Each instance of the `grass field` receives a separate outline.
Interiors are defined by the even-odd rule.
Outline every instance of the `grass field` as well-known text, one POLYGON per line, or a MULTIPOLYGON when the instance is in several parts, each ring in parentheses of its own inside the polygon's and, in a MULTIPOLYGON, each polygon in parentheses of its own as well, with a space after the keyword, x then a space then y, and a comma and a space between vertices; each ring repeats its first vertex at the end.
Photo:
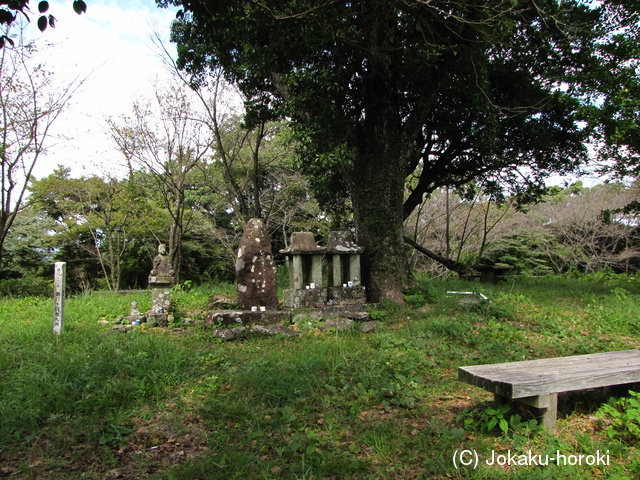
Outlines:
MULTIPOLYGON (((639 478, 640 397, 607 398, 597 391, 560 395, 556 436, 550 436, 516 410, 493 409, 490 393, 457 381, 457 366, 638 348, 639 343, 640 281, 624 276, 603 275, 579 278, 554 277, 509 281, 496 286, 456 281, 420 281, 407 298, 407 306, 380 305, 371 314, 383 323, 373 334, 355 331, 322 333, 312 325, 297 339, 255 337, 232 343, 222 343, 201 326, 161 329, 141 328, 126 334, 113 332, 111 323, 129 311, 130 301, 137 300, 142 312, 150 307, 150 294, 97 294, 68 298, 64 335, 52 336, 52 299, 0 299, 0 477, 23 479, 323 479, 507 479, 605 479, 639 478), (529 455, 607 455, 596 465, 486 465, 493 455, 529 455), (492 301, 465 306, 445 294, 450 290, 482 291, 492 301), (454 465, 454 454, 463 450, 478 453, 478 467, 454 465)), ((174 293, 177 316, 201 317, 211 293, 229 293, 229 286, 208 286, 174 293)))

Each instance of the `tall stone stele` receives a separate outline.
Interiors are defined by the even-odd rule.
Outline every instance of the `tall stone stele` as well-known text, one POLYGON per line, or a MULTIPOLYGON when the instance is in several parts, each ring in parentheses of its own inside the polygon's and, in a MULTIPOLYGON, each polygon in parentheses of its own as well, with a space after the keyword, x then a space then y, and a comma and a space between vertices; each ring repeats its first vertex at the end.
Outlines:
POLYGON ((278 302, 275 263, 273 257, 270 237, 267 228, 261 220, 253 218, 249 220, 245 226, 238 250, 235 269, 236 277, 236 288, 239 307, 244 310, 249 310, 253 307, 264 307, 268 309, 278 309, 278 302))
POLYGON ((152 305, 149 317, 149 323, 156 323, 160 324, 165 323, 170 303, 170 291, 175 279, 174 275, 175 273, 170 258, 167 253, 165 244, 160 244, 158 248, 158 253, 153 261, 153 267, 149 276, 149 283, 152 293, 152 305))

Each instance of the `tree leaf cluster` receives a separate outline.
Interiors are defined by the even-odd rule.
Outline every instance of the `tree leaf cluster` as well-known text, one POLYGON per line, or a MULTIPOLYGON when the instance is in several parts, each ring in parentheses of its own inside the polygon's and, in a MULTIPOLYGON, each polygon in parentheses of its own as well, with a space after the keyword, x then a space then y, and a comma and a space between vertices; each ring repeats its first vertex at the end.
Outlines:
MULTIPOLYGON (((30 13, 29 0, 4 0, 0 5, 0 27, 6 27, 7 30, 20 14, 29 22, 30 20, 28 13, 30 13)), ((47 14, 50 6, 48 0, 39 0, 37 7, 39 16, 37 22, 38 29, 43 33, 48 27, 55 28, 57 19, 51 14, 47 14)), ((74 11, 79 15, 86 12, 87 6, 84 0, 74 0, 72 6, 74 11)), ((14 40, 5 33, 0 36, 0 50, 6 45, 15 46, 14 40)))

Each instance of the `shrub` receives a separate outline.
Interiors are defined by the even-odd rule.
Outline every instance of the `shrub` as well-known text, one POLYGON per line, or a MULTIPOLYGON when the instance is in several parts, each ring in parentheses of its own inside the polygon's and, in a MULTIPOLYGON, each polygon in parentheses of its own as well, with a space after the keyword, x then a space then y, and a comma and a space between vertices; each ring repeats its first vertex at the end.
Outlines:
POLYGON ((618 399, 612 399, 601 407, 598 412, 600 415, 611 418, 611 424, 607 427, 606 432, 609 438, 619 437, 626 441, 636 443, 640 438, 640 393, 629 391, 630 397, 625 397, 618 399))
POLYGON ((31 275, 20 278, 10 278, 0 280, 0 296, 26 297, 33 296, 44 296, 48 297, 52 296, 53 290, 53 283, 51 280, 31 275))

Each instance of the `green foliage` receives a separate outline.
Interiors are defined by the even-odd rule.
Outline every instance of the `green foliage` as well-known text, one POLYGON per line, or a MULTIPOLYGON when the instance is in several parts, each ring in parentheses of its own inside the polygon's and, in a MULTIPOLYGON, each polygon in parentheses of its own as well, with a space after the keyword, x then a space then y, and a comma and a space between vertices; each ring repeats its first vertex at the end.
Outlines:
POLYGON ((278 287, 279 293, 280 295, 280 291, 286 289, 290 288, 289 284, 290 284, 288 264, 284 263, 276 266, 276 283, 278 287))
POLYGON ((53 293, 53 284, 52 280, 38 277, 32 274, 28 274, 21 278, 12 278, 0 280, 0 297, 6 296, 17 297, 29 297, 33 296, 50 297, 53 293))
POLYGON ((191 290, 193 286, 193 282, 191 280, 187 280, 181 283, 177 284, 176 284, 171 287, 171 291, 172 293, 183 292, 187 292, 191 290))
POLYGON ((5 239, 4 245, 2 269, 0 273, 0 279, 9 277, 18 278, 30 273, 41 274, 43 269, 43 265, 51 263, 51 242, 46 233, 55 227, 55 223, 43 210, 32 205, 21 210, 17 215, 14 222, 5 239))
MULTIPOLYGON (((453 44, 443 30, 429 43, 414 32, 431 27, 423 6, 402 2, 384 8, 347 3, 334 4, 333 8, 307 9, 311 5, 285 2, 267 14, 261 7, 245 8, 239 17, 234 2, 218 4, 213 11, 196 2, 186 6, 188 12, 173 27, 174 39, 181 44, 179 63, 201 80, 209 68, 222 65, 229 76, 239 81, 247 94, 259 97, 259 91, 266 89, 276 97, 271 104, 255 101, 254 117, 271 107, 270 115, 288 113, 293 117, 303 144, 314 152, 318 168, 324 164, 323 172, 316 180, 332 178, 331 186, 344 185, 350 164, 362 151, 362 145, 348 133, 367 126, 362 108, 369 98, 365 80, 375 72, 363 59, 368 54, 381 61, 369 50, 363 48, 380 21, 395 19, 397 45, 383 43, 378 47, 394 60, 394 54, 402 58, 380 81, 380 89, 374 94, 386 98, 398 91, 406 92, 399 112, 386 112, 393 115, 412 110, 424 89, 438 88, 438 94, 449 101, 442 101, 442 111, 432 112, 415 123, 422 128, 425 123, 446 133, 448 125, 456 119, 457 130, 475 127, 477 156, 487 161, 504 159, 492 153, 503 144, 488 133, 503 129, 510 132, 509 145, 513 153, 524 152, 537 158, 543 168, 553 168, 552 151, 557 148, 570 157, 581 134, 566 121, 556 131, 549 122, 553 119, 560 121, 559 111, 573 111, 580 105, 577 98, 555 91, 544 107, 538 104, 538 118, 526 111, 545 90, 534 79, 534 74, 555 79, 557 68, 569 68, 561 60, 596 66, 602 61, 597 50, 584 44, 579 37, 602 40, 604 46, 609 38, 599 22, 613 22, 617 15, 608 9, 589 10, 579 3, 568 4, 562 12, 555 12, 554 5, 535 14, 543 26, 545 17, 562 14, 564 23, 577 26, 564 32, 573 35, 568 43, 583 54, 571 56, 563 49, 555 50, 552 58, 547 57, 554 39, 554 29, 544 28, 534 31, 525 28, 533 19, 524 20, 509 9, 489 8, 474 13, 486 21, 473 37, 458 34, 453 44), (497 118, 485 103, 500 104, 509 100, 527 102, 523 114, 497 118), (478 63, 483 58, 482 68, 473 70, 488 84, 495 82, 500 88, 487 88, 482 96, 465 84, 472 63, 478 63), (481 57, 480 52, 492 48, 497 39, 502 39, 500 55, 481 57), (286 85, 274 89, 268 80, 275 70, 286 85), (524 132, 537 135, 537 151, 532 149, 524 132), (531 63, 536 54, 548 58, 549 62, 531 63), (265 34, 277 28, 281 30, 265 43, 265 34), (332 38, 333 49, 327 52, 324 46, 332 38), (450 80, 437 83, 437 73, 450 80), (513 71, 515 65, 528 66, 530 73, 523 68, 513 71), (455 111, 455 105, 464 105, 467 110, 455 111), (275 59, 287 58, 286 67, 275 59), (521 85, 517 93, 508 86, 521 85), (300 15, 310 21, 297 22, 300 15), (315 112, 304 117, 301 112, 315 112)), ((456 23, 472 13, 462 8, 458 14, 438 20, 454 32, 456 23)), ((596 88, 589 77, 572 75, 570 81, 596 88)), ((433 168, 424 168, 423 175, 442 173, 433 168)), ((461 156, 460 161, 471 167, 474 161, 461 156)), ((570 168, 571 160, 565 157, 565 164, 561 168, 570 168)), ((417 188, 423 195, 425 186, 421 182, 417 188)), ((628 55, 629 51, 617 50, 617 55, 628 55)), ((465 157, 474 154, 465 148, 465 157)))
POLYGON ((400 309, 400 307, 397 302, 394 301, 386 298, 382 298, 378 304, 377 303, 379 311, 387 312, 392 314, 396 312, 400 309))
POLYGON ((228 284, 212 285, 214 284, 196 285, 190 280, 186 281, 173 287, 171 291, 171 311, 181 316, 193 311, 203 311, 208 308, 208 303, 213 289, 216 293, 225 294, 229 294, 236 295, 232 287, 228 284))
POLYGON ((586 296, 585 312, 591 317, 591 328, 600 333, 615 332, 625 333, 631 335, 637 335, 640 330, 635 324, 629 324, 626 320, 630 314, 640 308, 640 295, 631 293, 628 286, 625 287, 617 287, 610 290, 608 295, 603 299, 595 295, 586 296))
POLYGON ((417 308, 429 303, 429 298, 421 294, 412 294, 408 295, 405 295, 404 298, 405 301, 408 306, 413 308, 417 308))
POLYGON ((487 319, 502 321, 512 321, 516 319, 516 315, 513 309, 511 302, 507 299, 502 300, 498 299, 493 301, 482 301, 472 305, 471 310, 477 312, 487 319))
POLYGON ((10 343, 5 341, 7 359, 19 360, 20 366, 2 372, 3 381, 0 390, 4 399, 0 404, 0 410, 3 420, 0 430, 3 449, 16 442, 31 442, 39 431, 51 431, 66 423, 86 423, 87 427, 78 430, 75 435, 99 435, 101 444, 117 441, 127 430, 113 425, 114 420, 124 411, 131 413, 144 402, 155 401, 162 397, 187 374, 190 362, 188 353, 165 337, 134 335, 124 337, 119 335, 102 336, 97 345, 93 338, 101 333, 95 328, 66 328, 64 344, 51 344, 49 331, 45 331, 32 337, 26 352, 19 336, 12 337, 10 343))
POLYGON ((481 428, 488 432, 493 432, 497 426, 501 432, 506 435, 508 433, 509 425, 505 416, 510 410, 510 405, 503 405, 496 408, 488 408, 481 411, 479 415, 475 418, 469 413, 465 413, 464 424, 465 428, 469 428, 479 424, 481 428))
POLYGON ((126 443, 125 437, 130 434, 134 432, 134 430, 128 427, 111 424, 110 423, 103 431, 99 439, 99 445, 109 444, 114 446, 118 446, 126 443))
POLYGON ((139 283, 139 278, 131 279, 130 274, 136 269, 144 269, 147 276, 151 259, 145 255, 144 243, 155 242, 148 229, 149 221, 158 212, 153 209, 142 183, 137 183, 130 179, 103 178, 95 175, 87 177, 71 178, 69 169, 60 167, 47 177, 32 182, 30 188, 32 200, 46 213, 46 219, 54 224, 41 229, 38 236, 46 239, 51 247, 57 250, 56 259, 69 262, 68 274, 68 290, 73 291, 95 287, 100 282, 112 291, 139 283))
POLYGON ((427 278, 420 278, 416 281, 415 285, 410 288, 405 296, 405 300, 409 306, 416 308, 429 303, 435 303, 443 297, 444 293, 441 286, 431 279, 427 278))
POLYGON ((549 232, 528 230, 507 235, 491 245, 491 257, 497 262, 508 264, 514 267, 514 273, 533 275, 543 275, 556 273, 554 263, 558 265, 559 261, 553 262, 550 256, 563 257, 563 247, 559 240, 549 232))
POLYGON ((617 438, 634 445, 640 438, 640 393, 631 390, 628 392, 630 396, 617 399, 611 399, 599 409, 598 414, 611 422, 606 428, 606 432, 609 438, 617 438))

